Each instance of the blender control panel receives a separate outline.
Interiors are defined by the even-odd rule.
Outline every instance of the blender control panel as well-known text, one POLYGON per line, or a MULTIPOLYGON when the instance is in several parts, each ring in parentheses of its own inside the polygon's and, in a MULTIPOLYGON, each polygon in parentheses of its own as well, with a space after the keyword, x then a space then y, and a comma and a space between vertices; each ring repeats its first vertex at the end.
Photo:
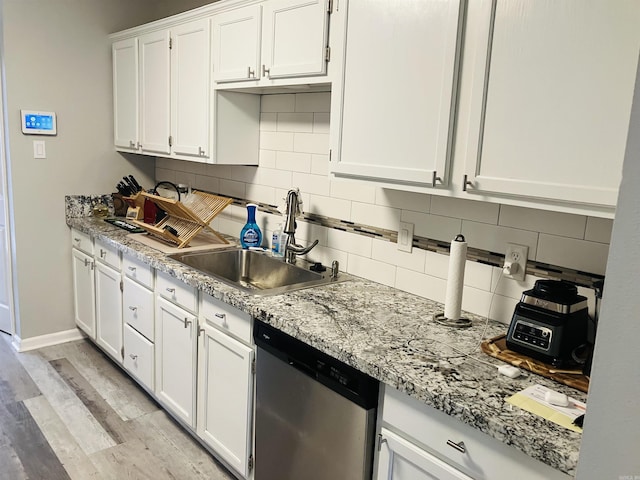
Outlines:
POLYGON ((520 319, 517 319, 512 335, 512 340, 545 351, 549 350, 551 340, 553 333, 551 329, 530 323, 520 319))

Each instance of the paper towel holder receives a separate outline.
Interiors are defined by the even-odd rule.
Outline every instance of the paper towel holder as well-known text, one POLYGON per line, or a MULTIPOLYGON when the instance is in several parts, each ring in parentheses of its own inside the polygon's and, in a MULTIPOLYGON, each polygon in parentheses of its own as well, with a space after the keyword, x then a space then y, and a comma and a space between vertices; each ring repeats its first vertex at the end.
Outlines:
MULTIPOLYGON (((463 262, 458 264, 461 274, 464 275, 464 263, 466 260, 466 243, 463 234, 459 234, 453 239, 449 263, 449 274, 447 286, 447 298, 445 302, 445 307, 443 312, 434 314, 433 318, 436 323, 453 328, 467 328, 472 326, 472 323, 469 319, 460 317, 460 303, 462 299, 462 290, 460 290, 459 297, 453 302, 457 302, 457 306, 454 307, 455 313, 452 313, 452 310, 449 306, 449 289, 453 287, 450 283, 452 280, 452 259, 454 250, 453 246, 455 242, 460 242, 462 250, 456 250, 458 254, 457 262, 463 262), (455 318, 448 318, 444 313, 448 311, 449 315, 457 317, 455 318)), ((460 284, 452 288, 463 288, 463 281, 460 277, 460 284)))

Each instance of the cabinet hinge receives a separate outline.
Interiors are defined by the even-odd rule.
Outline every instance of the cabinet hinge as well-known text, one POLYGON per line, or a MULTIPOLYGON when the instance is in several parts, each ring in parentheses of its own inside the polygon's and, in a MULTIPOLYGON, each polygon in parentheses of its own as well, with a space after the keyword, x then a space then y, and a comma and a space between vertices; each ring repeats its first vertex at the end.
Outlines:
POLYGON ((331 47, 329 47, 327 46, 325 50, 325 61, 328 62, 330 61, 331 53, 331 47))
POLYGON ((331 14, 333 11, 333 0, 329 0, 328 3, 327 9, 327 13, 331 14))
POLYGON ((123 292, 123 282, 121 279, 120 284, 120 291, 123 292))
POLYGON ((254 466, 254 461, 253 454, 250 454, 249 458, 248 459, 248 469, 249 471, 253 470, 254 466))
POLYGON ((255 357, 252 361, 251 366, 251 372, 254 376, 256 372, 256 362, 255 357))
POLYGON ((171 148, 173 141, 172 136, 169 136, 168 143, 169 141, 169 145, 171 148))
POLYGON ((124 346, 122 346, 121 349, 121 358, 124 359, 124 346))
POLYGON ((169 48, 171 51, 173 44, 173 40, 171 36, 169 39, 169 48))

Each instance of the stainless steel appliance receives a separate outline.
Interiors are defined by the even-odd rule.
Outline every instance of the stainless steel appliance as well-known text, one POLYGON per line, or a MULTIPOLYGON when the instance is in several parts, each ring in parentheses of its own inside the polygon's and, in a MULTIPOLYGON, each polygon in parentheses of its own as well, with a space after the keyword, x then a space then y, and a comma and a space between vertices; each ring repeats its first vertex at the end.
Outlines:
POLYGON ((254 325, 254 338, 257 346, 255 480, 370 480, 372 473, 374 434, 379 385, 378 381, 347 365, 262 322, 256 321, 254 325))
POLYGON ((587 332, 589 320, 587 298, 578 294, 576 285, 568 282, 553 280, 537 280, 533 289, 525 291, 516 307, 508 330, 506 342, 509 349, 525 354, 556 366, 574 365, 584 363, 587 347, 587 332))

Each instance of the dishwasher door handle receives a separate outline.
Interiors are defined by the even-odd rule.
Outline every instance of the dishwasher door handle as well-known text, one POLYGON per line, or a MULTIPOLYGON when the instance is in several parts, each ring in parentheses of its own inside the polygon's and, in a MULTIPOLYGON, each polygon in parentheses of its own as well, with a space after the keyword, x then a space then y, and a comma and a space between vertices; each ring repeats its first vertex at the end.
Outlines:
POLYGON ((288 357, 287 361, 289 365, 304 373, 309 376, 313 378, 317 378, 317 375, 314 369, 313 369, 306 364, 300 361, 290 357, 288 357))

